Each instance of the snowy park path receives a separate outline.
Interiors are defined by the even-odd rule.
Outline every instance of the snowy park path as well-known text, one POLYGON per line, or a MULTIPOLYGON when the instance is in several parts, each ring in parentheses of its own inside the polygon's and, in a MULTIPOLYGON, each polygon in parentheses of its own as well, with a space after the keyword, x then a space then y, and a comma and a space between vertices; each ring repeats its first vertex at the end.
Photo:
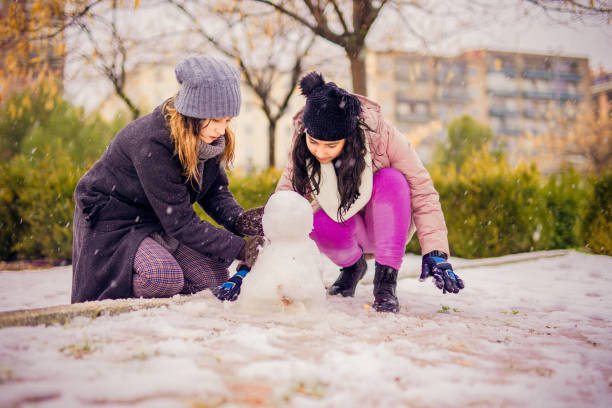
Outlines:
MULTIPOLYGON (((563 256, 490 266, 470 267, 467 261, 457 260, 455 267, 467 284, 459 295, 443 295, 429 282, 421 283, 415 278, 421 258, 407 255, 397 291, 402 308, 398 315, 378 314, 371 309, 372 262, 354 298, 330 298, 322 309, 249 310, 236 304, 221 303, 207 291, 164 307, 93 319, 77 318, 64 325, 0 328, 0 406, 69 407, 73 406, 222 407, 268 406, 273 407, 607 407, 612 406, 612 258, 571 252, 563 256)), ((0 310, 41 307, 69 302, 70 267, 42 271, 0 272, 0 310)), ((329 284, 337 273, 332 264, 325 264, 325 279, 329 284)))

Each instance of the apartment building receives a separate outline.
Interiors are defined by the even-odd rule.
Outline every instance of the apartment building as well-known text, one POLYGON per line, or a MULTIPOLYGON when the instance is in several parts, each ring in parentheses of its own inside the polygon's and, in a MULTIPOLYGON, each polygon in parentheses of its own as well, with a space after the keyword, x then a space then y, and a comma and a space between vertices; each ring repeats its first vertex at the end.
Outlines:
POLYGON ((597 118, 602 124, 608 124, 612 119, 612 73, 608 73, 602 70, 593 78, 591 91, 593 103, 595 107, 597 118))
POLYGON ((566 120, 575 120, 578 109, 591 105, 590 88, 591 82, 587 58, 553 55, 509 52, 490 50, 474 50, 450 57, 400 52, 375 52, 368 55, 369 88, 373 97, 383 105, 386 116, 410 137, 425 160, 429 158, 436 142, 445 138, 445 126, 455 118, 468 114, 490 126, 496 135, 494 143, 504 148, 513 163, 540 155, 543 148, 536 138, 551 132, 551 127, 560 116, 566 120))

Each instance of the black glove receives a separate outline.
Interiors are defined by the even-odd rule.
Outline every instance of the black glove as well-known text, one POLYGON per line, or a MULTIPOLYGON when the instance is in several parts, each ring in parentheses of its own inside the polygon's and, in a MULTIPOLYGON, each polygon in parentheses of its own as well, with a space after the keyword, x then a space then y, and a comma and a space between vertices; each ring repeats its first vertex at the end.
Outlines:
POLYGON ((249 273, 250 269, 246 265, 242 264, 239 268, 236 274, 235 274, 224 283, 216 287, 213 291, 214 295, 221 301, 235 301, 240 293, 241 286, 243 278, 249 273))
POLYGON ((451 264, 447 260, 447 256, 444 252, 438 251, 432 251, 422 257, 422 271, 419 280, 423 281, 430 276, 434 278, 434 283, 438 289, 441 289, 444 293, 448 292, 457 293, 464 288, 464 284, 460 277, 454 273, 451 264))
POLYGON ((266 242, 266 238, 260 235, 256 235, 246 239, 246 243, 245 245, 237 256, 237 259, 241 260, 250 269, 255 262, 261 250, 266 242))
POLYGON ((247 236, 264 235, 263 230, 262 223, 262 219, 264 211, 264 207, 256 207, 244 211, 238 216, 234 224, 233 230, 237 234, 243 236, 247 236))

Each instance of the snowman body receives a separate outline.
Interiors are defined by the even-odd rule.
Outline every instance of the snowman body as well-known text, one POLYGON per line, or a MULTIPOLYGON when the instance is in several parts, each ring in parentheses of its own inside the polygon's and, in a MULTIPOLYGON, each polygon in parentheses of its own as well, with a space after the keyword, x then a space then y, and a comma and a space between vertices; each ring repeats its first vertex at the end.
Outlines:
POLYGON ((313 227, 313 219, 312 208, 308 201, 293 191, 281 191, 272 195, 265 207, 262 223, 265 235, 269 242, 260 253, 256 262, 243 283, 241 294, 238 300, 239 304, 252 308, 257 307, 269 308, 270 307, 306 309, 321 306, 325 301, 325 289, 322 276, 322 266, 320 254, 316 245, 309 237, 313 227))

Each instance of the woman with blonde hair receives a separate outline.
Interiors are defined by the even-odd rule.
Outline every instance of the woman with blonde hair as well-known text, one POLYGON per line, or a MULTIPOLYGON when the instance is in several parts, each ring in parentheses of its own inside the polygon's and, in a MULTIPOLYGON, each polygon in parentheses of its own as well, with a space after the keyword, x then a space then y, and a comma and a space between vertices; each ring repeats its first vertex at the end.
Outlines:
POLYGON ((179 293, 193 293, 208 288, 215 288, 228 280, 228 266, 237 258, 248 268, 253 264, 263 241, 261 226, 261 209, 244 210, 235 200, 229 189, 225 169, 233 161, 235 137, 228 126, 232 118, 238 115, 241 101, 239 73, 235 68, 220 60, 205 56, 185 58, 175 69, 177 80, 182 85, 177 95, 167 100, 149 114, 131 122, 116 135, 102 156, 80 180, 75 191, 76 207, 74 217, 72 302, 135 297, 169 297, 179 293), (199 218, 193 208, 195 202, 223 228, 218 228, 199 218))

